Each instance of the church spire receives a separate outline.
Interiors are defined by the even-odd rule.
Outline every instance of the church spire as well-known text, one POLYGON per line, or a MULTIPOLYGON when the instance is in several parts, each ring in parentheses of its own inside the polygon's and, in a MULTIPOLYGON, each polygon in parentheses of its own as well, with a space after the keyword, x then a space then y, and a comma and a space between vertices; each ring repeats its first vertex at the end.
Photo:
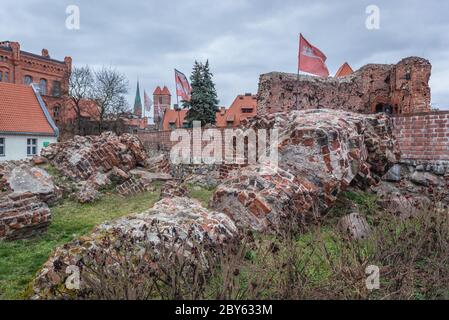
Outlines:
POLYGON ((135 100, 134 107, 134 114, 138 116, 139 118, 142 117, 142 104, 140 94, 139 81, 137 81, 137 87, 135 100))

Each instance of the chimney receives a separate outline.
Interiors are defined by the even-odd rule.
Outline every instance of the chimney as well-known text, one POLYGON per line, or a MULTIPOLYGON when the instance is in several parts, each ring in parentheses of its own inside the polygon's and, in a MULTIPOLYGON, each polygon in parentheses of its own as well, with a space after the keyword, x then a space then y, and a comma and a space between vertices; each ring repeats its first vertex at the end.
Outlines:
POLYGON ((42 48, 42 56, 48 58, 50 58, 48 50, 44 48, 43 50, 42 48))
POLYGON ((224 116, 226 112, 226 108, 225 107, 221 107, 220 110, 221 115, 224 116))

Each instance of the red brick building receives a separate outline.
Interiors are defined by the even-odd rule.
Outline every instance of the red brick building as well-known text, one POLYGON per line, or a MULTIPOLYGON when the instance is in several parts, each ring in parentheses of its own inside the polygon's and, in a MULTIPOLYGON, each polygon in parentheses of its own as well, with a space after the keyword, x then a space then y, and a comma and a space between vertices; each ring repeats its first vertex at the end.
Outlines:
MULTIPOLYGON (((257 113, 257 97, 247 92, 246 94, 237 96, 229 108, 221 107, 219 111, 216 114, 216 126, 220 128, 233 127, 238 127, 243 119, 254 117, 257 113)), ((171 130, 188 126, 184 119, 185 119, 188 110, 184 109, 181 110, 167 109, 164 115, 162 130, 171 130)))
POLYGON ((163 123, 164 114, 166 114, 166 111, 170 110, 171 102, 171 94, 169 90, 165 85, 162 90, 160 86, 159 86, 154 90, 153 94, 154 112, 154 122, 157 128, 161 128, 163 127, 162 123, 163 123))
POLYGON ((72 61, 71 57, 66 57, 61 61, 51 58, 47 49, 43 49, 40 55, 20 50, 19 42, 3 41, 0 44, 0 81, 3 82, 28 85, 34 83, 38 85, 40 89, 40 93, 45 103, 50 114, 57 123, 60 115, 63 104, 63 97, 68 89, 69 79, 72 66, 72 61))

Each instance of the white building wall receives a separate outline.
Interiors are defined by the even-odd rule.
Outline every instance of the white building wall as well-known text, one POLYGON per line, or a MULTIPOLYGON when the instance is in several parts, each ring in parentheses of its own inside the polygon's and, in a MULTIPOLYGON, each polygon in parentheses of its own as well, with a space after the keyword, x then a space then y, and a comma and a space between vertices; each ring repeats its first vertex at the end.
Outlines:
POLYGON ((37 139, 37 148, 38 146, 37 154, 39 155, 42 149, 46 143, 50 143, 49 144, 57 142, 57 138, 52 136, 42 136, 8 135, 0 134, 0 138, 5 138, 5 156, 0 155, 0 161, 19 160, 29 158, 31 158, 27 156, 27 139, 32 138, 37 139))

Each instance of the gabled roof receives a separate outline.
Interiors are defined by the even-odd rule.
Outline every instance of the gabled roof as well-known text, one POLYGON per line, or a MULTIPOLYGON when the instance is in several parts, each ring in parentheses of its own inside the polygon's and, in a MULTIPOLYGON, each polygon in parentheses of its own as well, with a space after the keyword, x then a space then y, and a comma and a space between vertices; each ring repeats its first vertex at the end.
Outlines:
MULTIPOLYGON (((257 96, 250 94, 243 94, 237 96, 232 104, 229 109, 222 107, 217 111, 216 116, 216 126, 222 128, 228 126, 228 122, 232 122, 236 126, 240 124, 241 120, 255 116, 257 113, 257 96), (252 113, 242 113, 242 109, 253 109, 252 113)), ((185 118, 187 114, 188 110, 184 109, 177 111, 172 109, 168 109, 165 113, 163 119, 163 130, 169 130, 170 124, 174 124, 178 128, 182 127, 185 118)))
POLYGON ((21 134, 30 134, 43 135, 58 136, 58 130, 50 116, 46 108, 42 99, 36 90, 31 86, 0 82, 0 133, 21 134))
POLYGON ((162 94, 162 89, 158 86, 153 93, 153 95, 158 95, 162 94))
POLYGON ((353 70, 347 62, 345 62, 339 69, 336 74, 335 77, 341 77, 346 76, 353 73, 354 72, 353 70))
POLYGON ((165 85, 163 89, 162 88, 162 93, 160 94, 165 95, 171 95, 171 94, 169 90, 165 85))

